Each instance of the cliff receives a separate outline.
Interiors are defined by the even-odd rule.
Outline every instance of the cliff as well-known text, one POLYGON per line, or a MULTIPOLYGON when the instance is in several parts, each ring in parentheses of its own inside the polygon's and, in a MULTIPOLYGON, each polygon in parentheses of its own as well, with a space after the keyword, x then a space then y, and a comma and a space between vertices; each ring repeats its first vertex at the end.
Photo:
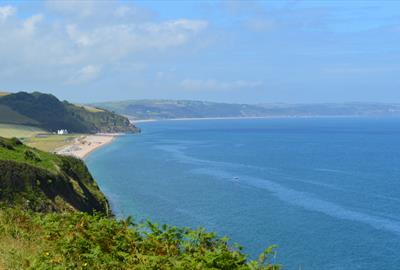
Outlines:
POLYGON ((110 212, 107 200, 90 174, 86 166, 81 160, 71 157, 61 156, 41 151, 24 145, 18 139, 6 139, 0 137, 0 203, 10 206, 16 206, 42 212, 81 211, 90 213, 97 212, 108 215, 110 212))

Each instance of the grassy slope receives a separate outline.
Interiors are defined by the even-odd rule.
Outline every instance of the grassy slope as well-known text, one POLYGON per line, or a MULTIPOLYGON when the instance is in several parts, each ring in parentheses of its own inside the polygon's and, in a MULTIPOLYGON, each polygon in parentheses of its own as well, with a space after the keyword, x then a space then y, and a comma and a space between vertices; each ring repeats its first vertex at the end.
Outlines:
POLYGON ((24 138, 32 137, 40 133, 46 133, 45 131, 39 128, 31 126, 20 125, 6 124, 0 124, 0 137, 13 138, 11 137, 24 138))
POLYGON ((0 123, 17 124, 31 125, 35 125, 39 123, 38 122, 13 110, 8 107, 4 105, 0 105, 0 123))
POLYGON ((57 173, 58 169, 57 165, 60 161, 59 157, 46 152, 39 151, 34 149, 30 149, 22 144, 15 143, 11 140, 5 139, 0 138, 0 160, 10 160, 18 162, 22 162, 42 169, 49 170, 54 173, 57 173), (30 150, 35 154, 36 154, 39 160, 30 159, 26 157, 26 151, 30 150))
POLYGON ((52 95, 35 92, 31 93, 19 92, 20 93, 11 94, 4 96, 0 96, 0 123, 17 124, 33 125, 49 131, 55 131, 59 129, 66 129, 74 133, 118 132, 136 132, 139 130, 131 124, 127 118, 108 111, 81 106, 77 106, 66 101, 62 102, 52 95))
POLYGON ((105 111, 96 107, 86 105, 80 104, 74 104, 78 107, 82 107, 86 110, 90 112, 103 112, 105 111))
POLYGON ((75 209, 90 212, 96 210, 104 213, 108 212, 108 204, 106 199, 97 186, 83 162, 75 158, 56 155, 25 146, 15 139, 8 139, 0 138, 0 202, 4 202, 11 205, 15 204, 22 205, 29 209, 48 211, 58 211, 75 209))
POLYGON ((4 124, 0 124, 0 137, 9 138, 15 137, 23 140, 26 145, 36 148, 40 150, 49 152, 53 152, 60 148, 69 144, 75 139, 83 135, 84 134, 78 134, 58 135, 48 134, 46 131, 36 127, 30 126, 20 125, 4 124), (39 134, 43 134, 43 136, 37 137, 35 136, 39 134))

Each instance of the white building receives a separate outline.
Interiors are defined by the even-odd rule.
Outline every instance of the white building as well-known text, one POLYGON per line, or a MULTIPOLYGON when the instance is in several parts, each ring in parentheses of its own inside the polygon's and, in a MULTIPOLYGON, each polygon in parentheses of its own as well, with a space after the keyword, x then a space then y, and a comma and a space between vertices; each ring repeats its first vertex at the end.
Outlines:
POLYGON ((60 135, 64 135, 68 134, 68 133, 67 129, 59 129, 61 130, 57 130, 57 134, 60 135))

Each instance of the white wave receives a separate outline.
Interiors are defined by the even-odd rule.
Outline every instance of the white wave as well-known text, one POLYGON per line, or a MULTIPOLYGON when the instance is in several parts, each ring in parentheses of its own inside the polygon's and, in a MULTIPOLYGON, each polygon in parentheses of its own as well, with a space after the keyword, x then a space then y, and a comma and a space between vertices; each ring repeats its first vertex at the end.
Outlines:
MULTIPOLYGON (((349 209, 341 205, 320 199, 314 195, 306 192, 303 192, 288 188, 282 185, 269 180, 248 176, 240 176, 240 183, 242 184, 264 189, 269 191, 273 195, 285 202, 292 205, 304 208, 304 209, 322 213, 335 218, 359 222, 370 225, 376 229, 388 231, 400 236, 400 222, 392 219, 380 217, 349 209)), ((214 169, 206 169, 202 170, 198 170, 197 172, 225 179, 231 179, 235 176, 227 172, 214 169)))
MULTIPOLYGON (((306 192, 299 191, 285 187, 285 186, 269 180, 250 176, 240 176, 240 184, 248 185, 267 190, 273 195, 286 203, 312 211, 319 212, 335 218, 360 222, 371 226, 379 230, 386 230, 400 236, 400 222, 395 220, 378 216, 372 215, 349 209, 341 205, 320 199, 314 195, 306 192)), ((180 145, 158 145, 157 149, 163 150, 172 154, 174 158, 183 163, 187 163, 197 165, 207 165, 208 169, 203 169, 195 170, 199 173, 208 174, 227 180, 232 181, 236 176, 229 172, 217 168, 226 168, 223 166, 235 167, 260 168, 249 165, 235 164, 227 162, 218 162, 190 157, 183 152, 188 147, 180 145)), ((313 184, 316 182, 307 181, 313 184)), ((327 184, 323 186, 329 187, 327 184)), ((384 198, 384 196, 379 196, 384 198)))

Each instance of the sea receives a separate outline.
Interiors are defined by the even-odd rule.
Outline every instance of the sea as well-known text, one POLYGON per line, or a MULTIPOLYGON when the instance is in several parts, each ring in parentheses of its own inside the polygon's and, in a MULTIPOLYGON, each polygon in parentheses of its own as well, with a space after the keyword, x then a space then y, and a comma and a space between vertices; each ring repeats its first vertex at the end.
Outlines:
POLYGON ((196 228, 203 227, 222 236, 228 236, 231 242, 244 246, 244 251, 254 260, 267 246, 276 245, 276 254, 271 258, 271 262, 283 264, 283 269, 305 270, 374 269, 391 270, 400 269, 400 118, 335 117, 327 118, 219 119, 215 120, 158 121, 138 124, 143 133, 121 136, 110 144, 92 153, 86 160, 87 165, 102 189, 110 200, 114 212, 120 219, 132 215, 137 222, 148 219, 161 224, 165 223, 196 228))

